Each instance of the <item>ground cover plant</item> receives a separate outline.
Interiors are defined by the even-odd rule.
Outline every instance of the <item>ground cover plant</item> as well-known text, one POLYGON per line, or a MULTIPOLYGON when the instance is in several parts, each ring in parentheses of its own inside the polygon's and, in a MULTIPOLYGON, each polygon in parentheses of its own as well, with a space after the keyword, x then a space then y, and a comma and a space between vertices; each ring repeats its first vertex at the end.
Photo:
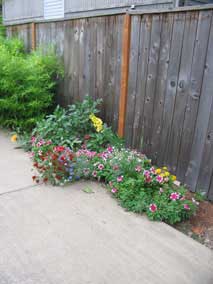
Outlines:
POLYGON ((61 66, 54 53, 50 50, 45 55, 38 51, 27 54, 24 51, 24 47, 23 42, 17 39, 6 39, 0 36, 0 125, 7 128, 13 129, 19 132, 30 132, 35 127, 36 122, 44 118, 46 114, 51 113, 54 107, 54 99, 57 77, 63 74, 61 66))
POLYGON ((198 204, 196 200, 187 198, 187 191, 185 187, 175 185, 176 177, 170 173, 166 167, 161 168, 157 168, 152 165, 150 160, 144 155, 128 149, 124 148, 117 137, 102 121, 97 115, 97 103, 88 98, 84 102, 71 106, 66 111, 58 107, 54 114, 41 122, 37 124, 36 128, 33 132, 34 136, 31 139, 31 155, 35 172, 33 179, 36 183, 43 182, 48 182, 54 185, 62 186, 80 179, 88 179, 97 180, 105 183, 113 196, 118 199, 120 205, 130 211, 138 213, 146 213, 151 220, 165 221, 166 223, 173 224, 187 219, 194 214, 197 208, 198 204), (103 134, 106 130, 108 135, 103 134), (114 140, 117 144, 113 145, 114 140))

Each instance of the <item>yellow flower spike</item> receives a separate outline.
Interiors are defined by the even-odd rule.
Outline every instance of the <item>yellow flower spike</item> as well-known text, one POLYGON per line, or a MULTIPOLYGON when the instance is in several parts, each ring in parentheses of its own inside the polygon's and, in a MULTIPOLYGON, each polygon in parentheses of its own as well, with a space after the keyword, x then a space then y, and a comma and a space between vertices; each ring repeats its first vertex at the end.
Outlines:
POLYGON ((155 173, 158 174, 160 174, 162 172, 161 169, 156 169, 155 173))
POLYGON ((11 142, 15 143, 16 142, 18 138, 16 134, 14 134, 11 138, 11 142))
POLYGON ((166 177, 169 177, 170 175, 170 173, 168 171, 164 173, 165 178, 166 177))

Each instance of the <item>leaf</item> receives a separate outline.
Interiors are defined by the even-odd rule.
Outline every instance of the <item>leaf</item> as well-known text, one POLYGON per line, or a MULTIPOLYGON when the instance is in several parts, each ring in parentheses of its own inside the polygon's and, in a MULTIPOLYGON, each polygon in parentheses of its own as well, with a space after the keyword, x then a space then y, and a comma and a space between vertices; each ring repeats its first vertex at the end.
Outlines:
POLYGON ((90 194, 95 192, 89 187, 87 187, 83 189, 84 192, 90 194))

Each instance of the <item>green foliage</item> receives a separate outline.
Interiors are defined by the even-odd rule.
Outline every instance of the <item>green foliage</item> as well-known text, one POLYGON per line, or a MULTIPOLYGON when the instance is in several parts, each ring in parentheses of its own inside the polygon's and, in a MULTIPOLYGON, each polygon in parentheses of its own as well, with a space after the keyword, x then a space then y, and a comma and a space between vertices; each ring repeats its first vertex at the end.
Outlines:
POLYGON ((51 50, 44 56, 39 50, 30 54, 25 54, 23 43, 17 39, 1 39, 0 42, 0 125, 8 128, 15 129, 19 132, 27 131, 31 131, 38 121, 44 118, 46 114, 52 111, 54 104, 54 97, 56 85, 56 78, 62 75, 62 69, 60 64, 51 50))
POLYGON ((114 134, 110 128, 104 125, 102 131, 97 132, 90 118, 90 114, 97 114, 98 112, 97 108, 101 101, 100 100, 94 101, 89 97, 87 96, 80 104, 80 102, 70 105, 67 109, 57 106, 57 107, 52 115, 47 116, 47 118, 37 123, 37 125, 32 134, 36 137, 37 141, 39 141, 42 139, 47 140, 51 140, 53 144, 65 146, 69 147, 74 150, 78 149, 82 147, 86 147, 92 150, 100 151, 104 148, 109 144, 117 144, 121 143, 120 139, 114 134))
POLYGON ((91 179, 105 182, 115 198, 117 198, 121 206, 132 212, 141 213, 146 213, 151 220, 162 221, 171 224, 177 223, 187 219, 195 213, 198 204, 196 199, 191 200, 187 198, 187 190, 183 187, 176 187, 174 184, 175 177, 169 173, 167 169, 157 169, 151 165, 151 162, 145 156, 133 151, 109 147, 102 153, 86 150, 80 150, 75 153, 70 149, 65 147, 52 145, 50 141, 41 140, 38 144, 34 144, 33 151, 33 159, 36 170, 39 174, 32 178, 37 181, 49 182, 55 185, 63 185, 82 178, 87 179, 91 179))

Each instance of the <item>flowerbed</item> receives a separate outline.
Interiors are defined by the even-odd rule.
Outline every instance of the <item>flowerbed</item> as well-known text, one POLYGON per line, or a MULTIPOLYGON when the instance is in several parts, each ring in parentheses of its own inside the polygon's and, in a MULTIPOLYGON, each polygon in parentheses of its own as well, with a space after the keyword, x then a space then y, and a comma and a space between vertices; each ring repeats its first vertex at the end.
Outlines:
MULTIPOLYGON (((138 213, 146 213, 148 217, 152 220, 164 221, 170 224, 174 224, 187 219, 195 213, 198 205, 197 201, 186 197, 187 190, 184 187, 175 185, 176 177, 170 173, 166 167, 161 168, 157 168, 152 165, 150 160, 143 154, 124 148, 122 142, 112 131, 96 114, 98 113, 97 106, 99 102, 93 102, 88 96, 84 101, 68 107, 67 110, 57 107, 54 113, 38 123, 33 132, 29 147, 32 150, 30 154, 33 161, 35 172, 33 179, 36 183, 44 182, 59 186, 63 186, 80 179, 86 179, 95 180, 105 183, 108 189, 114 197, 118 199, 120 205, 130 211, 138 213)), ((16 140, 18 136, 14 135, 11 140, 16 140)))
POLYGON ((187 190, 183 187, 176 187, 174 184, 176 177, 170 174, 165 166, 163 169, 153 167, 150 160, 145 155, 125 149, 120 149, 109 147, 104 151, 100 153, 85 149, 81 149, 74 153, 69 147, 53 145, 51 141, 46 141, 42 140, 36 143, 36 139, 34 137, 32 141, 33 145, 32 157, 34 162, 34 166, 38 173, 32 177, 37 182, 49 182, 55 185, 61 186, 80 179, 90 179, 104 182, 109 190, 119 201, 120 205, 131 211, 141 213, 145 212, 151 220, 165 221, 170 224, 173 224, 189 218, 196 211, 197 205, 196 201, 189 200, 185 197, 187 190))

